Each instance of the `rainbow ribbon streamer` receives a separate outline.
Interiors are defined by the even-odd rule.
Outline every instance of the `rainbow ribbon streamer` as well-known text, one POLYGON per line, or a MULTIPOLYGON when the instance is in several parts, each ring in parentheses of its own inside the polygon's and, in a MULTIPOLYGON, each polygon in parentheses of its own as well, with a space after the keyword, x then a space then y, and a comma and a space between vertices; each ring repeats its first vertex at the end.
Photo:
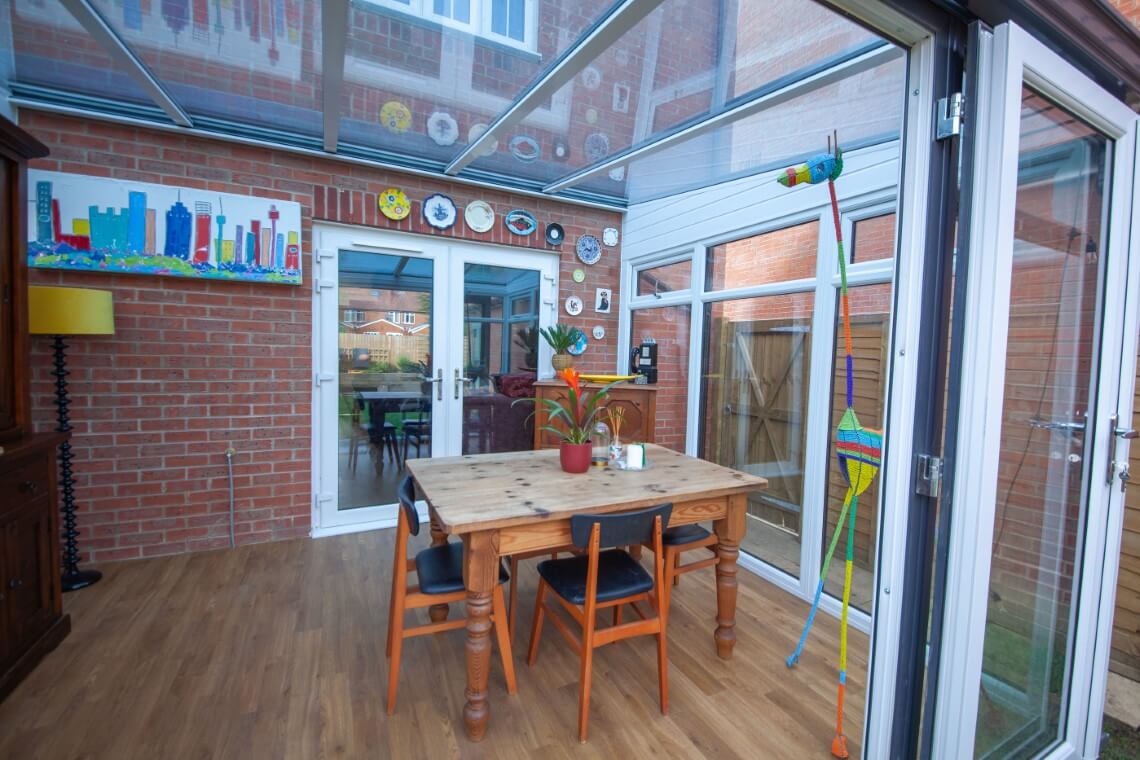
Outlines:
POLYGON ((836 449, 838 464, 848 484, 836 528, 828 547, 810 611, 796 648, 785 662, 790 669, 798 662, 815 618, 831 563, 846 522, 847 532, 844 583, 841 618, 836 733, 831 746, 832 755, 839 758, 848 758, 847 738, 843 731, 847 660, 847 633, 854 554, 854 538, 859 496, 871 485, 880 467, 883 437, 880 431, 863 428, 854 410, 853 356, 844 246, 835 183, 843 170, 842 152, 837 143, 835 153, 821 154, 798 166, 787 168, 776 179, 787 188, 802 184, 818 184, 827 180, 834 222, 841 284, 840 295, 845 345, 846 375, 846 408, 836 431, 836 449))

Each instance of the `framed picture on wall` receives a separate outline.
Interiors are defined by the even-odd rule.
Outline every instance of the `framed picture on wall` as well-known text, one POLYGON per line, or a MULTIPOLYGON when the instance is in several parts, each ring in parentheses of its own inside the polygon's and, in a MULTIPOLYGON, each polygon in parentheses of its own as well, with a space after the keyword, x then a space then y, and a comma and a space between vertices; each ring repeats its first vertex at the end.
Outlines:
POLYGON ((612 295, 611 289, 603 288, 596 289, 595 311, 598 313, 610 313, 611 309, 612 295))

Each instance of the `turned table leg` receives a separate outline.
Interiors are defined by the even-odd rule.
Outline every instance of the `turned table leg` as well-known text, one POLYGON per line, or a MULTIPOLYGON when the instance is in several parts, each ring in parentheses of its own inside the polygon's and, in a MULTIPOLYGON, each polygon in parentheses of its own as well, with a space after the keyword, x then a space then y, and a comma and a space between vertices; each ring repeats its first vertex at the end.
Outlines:
POLYGON ((463 712, 463 719, 468 737, 473 741, 480 741, 484 738, 489 721, 488 687, 492 645, 491 630, 492 591, 498 580, 497 564, 498 560, 493 532, 481 532, 464 535, 465 552, 464 578, 467 591, 466 604, 466 628, 467 636, 465 646, 467 669, 466 701, 463 712))
POLYGON ((723 659, 730 659, 736 642, 735 618, 738 581, 737 583, 739 545, 745 529, 746 495, 728 496, 728 510, 725 518, 717 521, 714 526, 719 542, 717 546, 718 562, 716 567, 717 605, 717 625, 714 638, 718 656, 723 659))
MULTIPOLYGON (((430 510, 430 529, 433 547, 443 545, 448 542, 448 536, 443 531, 434 510, 430 510)), ((448 604, 437 604, 429 607, 429 617, 432 622, 441 622, 447 619, 449 610, 448 604)))

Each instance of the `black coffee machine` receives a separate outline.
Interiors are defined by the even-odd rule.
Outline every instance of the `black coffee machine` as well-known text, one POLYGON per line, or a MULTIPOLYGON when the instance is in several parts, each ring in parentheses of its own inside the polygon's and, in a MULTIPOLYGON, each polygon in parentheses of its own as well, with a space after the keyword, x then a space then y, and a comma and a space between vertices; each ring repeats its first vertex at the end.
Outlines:
POLYGON ((630 373, 640 375, 634 382, 640 384, 653 384, 657 382, 658 371, 657 367, 658 359, 658 347, 656 341, 647 335, 639 345, 632 348, 630 360, 630 373))

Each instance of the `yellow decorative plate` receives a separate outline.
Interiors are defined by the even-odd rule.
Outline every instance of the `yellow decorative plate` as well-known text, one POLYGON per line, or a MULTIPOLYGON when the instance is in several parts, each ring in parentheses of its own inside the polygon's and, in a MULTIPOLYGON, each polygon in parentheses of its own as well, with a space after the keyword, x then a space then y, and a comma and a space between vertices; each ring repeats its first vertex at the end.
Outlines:
POLYGON ((402 220, 408 216, 411 210, 410 203, 403 191, 395 188, 389 188, 378 196, 378 206, 382 214, 389 219, 396 221, 402 220))
POLYGON ((412 121, 412 114, 408 107, 401 102, 392 100, 384 103, 380 111, 380 123, 391 132, 398 134, 406 131, 410 128, 412 121))
POLYGON ((609 383, 619 381, 635 379, 638 375, 624 375, 602 374, 581 374, 580 378, 588 382, 601 383, 609 383))

